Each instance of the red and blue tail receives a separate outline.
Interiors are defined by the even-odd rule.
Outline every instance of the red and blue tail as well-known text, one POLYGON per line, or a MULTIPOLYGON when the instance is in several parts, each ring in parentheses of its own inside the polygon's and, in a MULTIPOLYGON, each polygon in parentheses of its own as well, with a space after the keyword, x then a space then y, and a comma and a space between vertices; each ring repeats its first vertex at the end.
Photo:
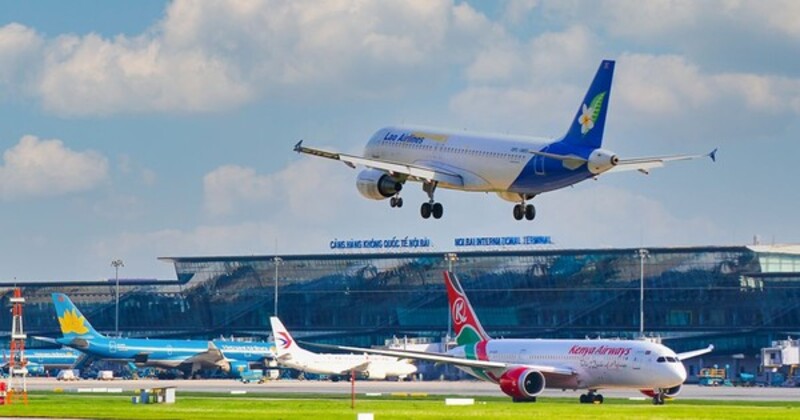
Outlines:
POLYGON ((487 341, 491 339, 484 330, 477 317, 455 274, 445 270, 444 276, 453 323, 453 325, 456 335, 456 341, 459 346, 474 344, 483 341, 487 341))

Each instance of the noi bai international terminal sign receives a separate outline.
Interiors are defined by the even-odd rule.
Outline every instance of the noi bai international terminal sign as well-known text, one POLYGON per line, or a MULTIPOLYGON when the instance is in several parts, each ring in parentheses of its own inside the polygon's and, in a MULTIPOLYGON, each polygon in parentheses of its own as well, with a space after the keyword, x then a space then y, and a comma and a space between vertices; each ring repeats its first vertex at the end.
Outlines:
MULTIPOLYGON (((429 250, 433 248, 432 241, 429 237, 407 237, 376 238, 340 240, 335 238, 328 243, 331 250, 396 250, 400 249, 411 250, 429 250)), ((508 247, 528 247, 554 244, 550 236, 490 236, 488 237, 463 237, 455 238, 453 244, 457 248, 508 247)))

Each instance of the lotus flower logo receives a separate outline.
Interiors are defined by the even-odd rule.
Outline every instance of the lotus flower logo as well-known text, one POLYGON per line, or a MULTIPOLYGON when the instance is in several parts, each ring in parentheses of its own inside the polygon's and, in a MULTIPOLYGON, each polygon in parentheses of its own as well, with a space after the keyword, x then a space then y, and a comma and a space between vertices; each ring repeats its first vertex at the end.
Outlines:
POLYGON ((76 309, 66 310, 61 317, 58 318, 61 328, 63 334, 68 334, 72 333, 77 334, 84 334, 89 331, 85 324, 85 319, 81 316, 78 315, 76 309))
POLYGON ((585 104, 582 105, 582 112, 577 121, 581 124, 581 132, 584 136, 594 127, 594 123, 596 122, 602 107, 602 102, 607 92, 601 92, 592 99, 589 106, 585 104))

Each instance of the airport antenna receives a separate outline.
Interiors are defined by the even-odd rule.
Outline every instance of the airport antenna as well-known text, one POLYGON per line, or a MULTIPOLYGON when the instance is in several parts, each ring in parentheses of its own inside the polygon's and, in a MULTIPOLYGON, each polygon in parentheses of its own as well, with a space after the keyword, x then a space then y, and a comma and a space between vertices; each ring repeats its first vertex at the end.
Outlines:
POLYGON ((25 344, 27 337, 24 331, 23 322, 23 306, 26 300, 22 296, 20 288, 15 287, 10 302, 12 306, 12 324, 10 350, 10 355, 8 363, 9 377, 9 382, 7 400, 7 404, 11 404, 20 395, 24 404, 28 405, 27 384, 27 375, 28 371, 26 367, 28 361, 25 357, 25 344))

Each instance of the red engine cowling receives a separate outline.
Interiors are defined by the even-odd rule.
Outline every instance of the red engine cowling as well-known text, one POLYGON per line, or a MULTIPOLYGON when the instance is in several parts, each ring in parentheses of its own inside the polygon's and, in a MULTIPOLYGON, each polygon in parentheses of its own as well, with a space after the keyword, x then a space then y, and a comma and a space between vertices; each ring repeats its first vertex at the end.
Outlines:
MULTIPOLYGON (((677 385, 673 387, 664 390, 664 396, 668 398, 672 398, 678 395, 682 389, 682 385, 677 385)), ((657 394, 657 390, 649 389, 643 389, 639 391, 645 395, 652 398, 657 394)))
POLYGON ((518 401, 532 400, 537 396, 542 393, 545 387, 545 377, 541 372, 523 367, 517 367, 507 371, 500 377, 499 382, 500 387, 503 392, 518 401))

